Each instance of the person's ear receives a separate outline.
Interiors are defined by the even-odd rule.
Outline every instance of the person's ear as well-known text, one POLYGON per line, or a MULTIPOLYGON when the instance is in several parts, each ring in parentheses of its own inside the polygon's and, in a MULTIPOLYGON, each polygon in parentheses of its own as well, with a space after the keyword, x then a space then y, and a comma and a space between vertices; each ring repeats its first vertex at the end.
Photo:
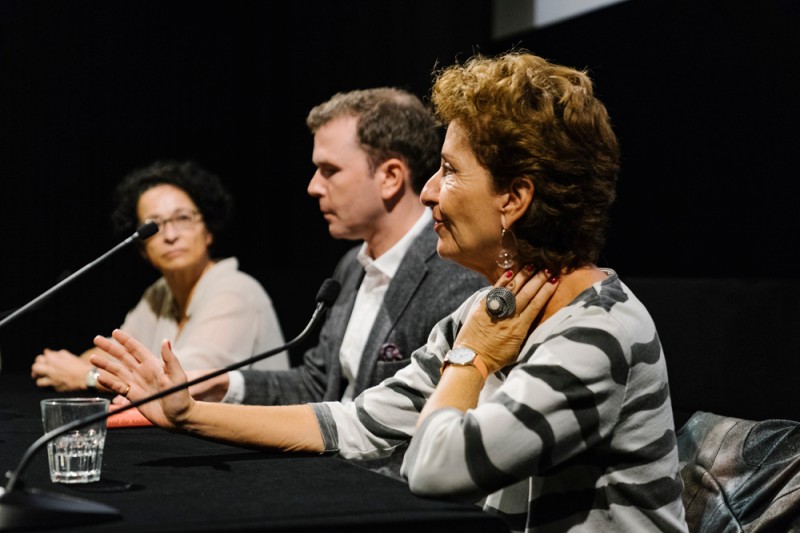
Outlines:
POLYGON ((533 181, 529 178, 525 177, 517 177, 512 182, 507 193, 505 193, 503 203, 501 207, 503 219, 504 227, 509 228, 518 220, 524 217, 528 212, 534 196, 535 188, 533 181))
POLYGON ((376 174, 381 179, 380 188, 381 198, 385 201, 395 198, 405 187, 406 180, 408 176, 409 170, 406 164, 398 158, 390 158, 381 164, 376 174))

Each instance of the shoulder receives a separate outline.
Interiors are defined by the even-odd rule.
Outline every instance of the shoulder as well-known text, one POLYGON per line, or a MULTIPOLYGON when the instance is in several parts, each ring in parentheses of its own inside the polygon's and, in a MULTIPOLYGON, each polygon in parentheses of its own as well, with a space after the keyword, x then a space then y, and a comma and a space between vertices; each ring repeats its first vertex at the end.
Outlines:
POLYGON ((621 281, 616 274, 612 273, 609 278, 595 284, 576 297, 573 301, 540 326, 534 334, 542 340, 542 335, 552 341, 560 337, 589 346, 595 346, 605 352, 618 352, 630 361, 632 351, 644 349, 655 354, 657 360, 660 347, 653 320, 644 306, 621 281))
POLYGON ((589 306, 604 311, 609 321, 618 325, 622 330, 626 330, 631 337, 637 337, 644 333, 648 338, 655 334, 655 325, 649 312, 643 304, 627 286, 622 281, 614 271, 608 271, 609 277, 596 285, 587 302, 589 306))
POLYGON ((363 244, 359 244, 347 250, 343 256, 339 260, 334 271, 333 277, 341 281, 355 273, 360 273, 362 267, 361 266, 357 259, 358 253, 363 244))
POLYGON ((448 286, 466 285, 470 292, 489 284, 485 277, 450 260, 442 258, 437 251, 438 235, 431 229, 426 229, 416 237, 407 253, 409 259, 415 258, 423 262, 430 273, 438 280, 443 280, 448 286))
POLYGON ((482 275, 474 271, 460 265, 450 260, 442 258, 437 254, 428 259, 427 263, 430 270, 440 276, 447 278, 452 283, 467 283, 475 289, 489 285, 488 280, 482 275))
POLYGON ((247 300, 254 300, 269 301, 269 298, 262 284, 250 274, 239 270, 237 258, 232 257, 220 261, 211 268, 199 282, 198 293, 203 293, 210 297, 214 295, 225 293, 238 295, 247 300))
POLYGON ((341 268, 345 268, 353 264, 359 264, 357 258, 358 253, 362 246, 362 244, 359 244, 352 247, 346 251, 339 261, 337 265, 337 270, 341 268))
POLYGON ((418 254, 424 257, 429 257, 433 254, 439 256, 436 252, 436 248, 438 240, 438 236, 432 228, 424 228, 414 239, 411 244, 407 253, 412 254, 418 254))
POLYGON ((171 297, 171 292, 165 278, 161 277, 145 289, 141 299, 142 300, 152 303, 160 303, 171 297))
POLYGON ((429 281, 441 287, 441 291, 456 291, 463 296, 470 294, 481 288, 490 286, 489 281, 482 275, 474 271, 460 265, 450 260, 443 258, 434 252, 425 262, 428 273, 429 281))

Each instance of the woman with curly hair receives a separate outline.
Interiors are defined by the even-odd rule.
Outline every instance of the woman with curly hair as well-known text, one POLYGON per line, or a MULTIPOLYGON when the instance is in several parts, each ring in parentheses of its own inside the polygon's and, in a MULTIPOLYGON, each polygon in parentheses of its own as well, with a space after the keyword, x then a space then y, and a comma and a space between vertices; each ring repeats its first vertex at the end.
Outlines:
MULTIPOLYGON (((142 223, 153 220, 158 226, 158 232, 141 244, 141 254, 162 276, 144 292, 140 301, 127 315, 120 329, 143 341, 157 354, 162 339, 168 339, 181 354, 181 364, 188 369, 200 369, 224 366, 284 344, 283 333, 270 299, 259 282, 239 269, 236 257, 220 259, 212 256, 212 250, 223 236, 232 214, 233 200, 218 177, 191 161, 160 161, 129 173, 116 188, 112 221, 119 234, 130 235, 142 223)), ((40 387, 52 387, 59 391, 78 390, 97 387, 98 369, 89 362, 89 354, 100 351, 95 347, 78 357, 67 350, 43 350, 32 365, 32 376, 40 387)), ((285 352, 255 364, 256 369, 288 369, 288 356, 285 352)))

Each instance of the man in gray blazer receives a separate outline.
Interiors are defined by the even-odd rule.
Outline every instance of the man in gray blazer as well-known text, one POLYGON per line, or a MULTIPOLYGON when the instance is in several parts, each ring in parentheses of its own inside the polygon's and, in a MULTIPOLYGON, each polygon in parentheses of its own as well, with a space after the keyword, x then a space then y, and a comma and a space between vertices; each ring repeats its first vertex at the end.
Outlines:
MULTIPOLYGON (((189 392, 197 399, 268 405, 354 399, 360 392, 390 376, 410 362, 410 353, 424 344, 435 323, 456 309, 470 294, 489 283, 485 278, 438 256, 430 209, 423 207, 418 196, 427 179, 438 169, 440 138, 436 120, 415 95, 390 87, 340 93, 311 110, 306 122, 314 137, 313 160, 317 169, 308 186, 308 193, 318 201, 333 238, 364 241, 342 257, 333 275, 341 284, 341 291, 320 332, 318 344, 306 351, 302 364, 287 371, 237 370, 192 387, 189 392)), ((205 372, 193 372, 190 379, 205 372)))
MULTIPOLYGON (((438 256, 436 249, 437 236, 428 226, 412 242, 389 286, 364 346, 349 400, 365 389, 380 382, 408 364, 411 352, 424 345, 435 323, 457 308, 467 296, 486 284, 485 279, 438 256)), ((269 371, 247 370, 242 372, 246 386, 243 403, 270 405, 342 400, 348 385, 343 375, 339 354, 365 270, 355 258, 359 248, 354 248, 345 255, 338 265, 333 277, 341 283, 341 291, 320 332, 319 343, 305 352, 302 365, 286 371, 269 371)))

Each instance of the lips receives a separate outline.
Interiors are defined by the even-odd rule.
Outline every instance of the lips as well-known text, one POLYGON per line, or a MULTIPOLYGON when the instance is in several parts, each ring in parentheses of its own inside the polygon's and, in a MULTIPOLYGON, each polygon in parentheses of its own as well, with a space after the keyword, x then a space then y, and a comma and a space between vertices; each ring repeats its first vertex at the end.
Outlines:
POLYGON ((172 259, 179 256, 184 254, 186 250, 182 249, 175 249, 167 252, 163 254, 163 257, 167 259, 172 259))

